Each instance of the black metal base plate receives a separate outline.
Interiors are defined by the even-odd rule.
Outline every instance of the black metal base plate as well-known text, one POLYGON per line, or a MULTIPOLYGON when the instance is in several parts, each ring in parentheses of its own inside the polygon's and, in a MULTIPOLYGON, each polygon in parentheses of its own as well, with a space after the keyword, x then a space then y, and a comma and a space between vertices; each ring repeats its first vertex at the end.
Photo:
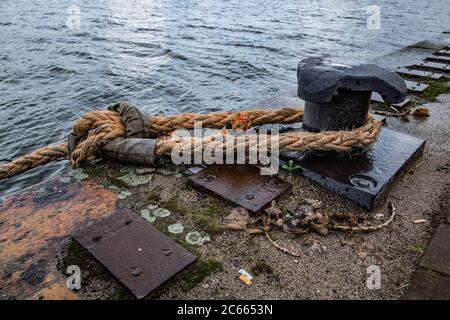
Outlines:
POLYGON ((403 174, 407 167, 421 155, 425 144, 425 140, 391 130, 383 127, 376 142, 367 150, 347 155, 288 152, 279 154, 283 160, 292 159, 300 166, 303 175, 317 182, 328 189, 352 200, 370 210, 377 208, 382 203, 394 181, 403 174))
POLYGON ((111 215, 97 222, 74 235, 73 239, 85 248, 139 299, 143 298, 167 280, 196 260, 196 257, 181 247, 150 224, 128 209, 120 209, 111 215))
POLYGON ((211 165, 189 178, 188 183, 195 188, 212 194, 241 206, 253 213, 255 213, 268 205, 276 198, 292 187, 292 184, 278 177, 260 174, 260 169, 254 165, 244 164, 237 164, 233 165, 211 165))

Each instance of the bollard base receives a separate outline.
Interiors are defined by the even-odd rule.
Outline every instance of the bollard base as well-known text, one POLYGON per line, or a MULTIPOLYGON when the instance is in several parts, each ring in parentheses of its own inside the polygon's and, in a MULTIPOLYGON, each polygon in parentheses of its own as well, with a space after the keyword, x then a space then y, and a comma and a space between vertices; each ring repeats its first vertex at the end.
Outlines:
POLYGON ((352 200, 370 210, 376 209, 382 204, 394 182, 403 175, 405 171, 423 152, 425 140, 385 128, 382 129, 377 140, 368 150, 360 151, 345 155, 290 152, 280 152, 280 157, 284 160, 292 159, 301 169, 302 174, 328 189, 352 200))

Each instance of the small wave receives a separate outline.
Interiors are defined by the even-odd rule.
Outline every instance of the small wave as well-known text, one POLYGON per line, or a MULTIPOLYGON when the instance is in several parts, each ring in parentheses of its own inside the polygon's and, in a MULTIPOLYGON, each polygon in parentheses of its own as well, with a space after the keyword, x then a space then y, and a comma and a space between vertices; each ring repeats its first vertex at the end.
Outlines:
POLYGON ((224 45, 237 47, 241 47, 253 49, 262 49, 267 50, 271 52, 275 52, 278 53, 282 52, 281 50, 277 48, 269 47, 261 45, 250 44, 246 43, 225 43, 224 45))
POLYGON ((363 18, 354 16, 338 16, 336 17, 340 19, 353 20, 363 20, 363 18))
POLYGON ((67 56, 68 55, 74 56, 82 58, 88 59, 88 60, 96 58, 93 55, 88 52, 82 51, 76 51, 78 50, 72 51, 68 51, 62 50, 61 52, 62 54, 67 56))
POLYGON ((156 28, 140 27, 136 28, 136 31, 141 32, 163 32, 164 30, 156 28))
POLYGON ((65 68, 60 66, 54 65, 50 66, 46 69, 51 73, 58 74, 75 74, 78 73, 74 70, 65 68))

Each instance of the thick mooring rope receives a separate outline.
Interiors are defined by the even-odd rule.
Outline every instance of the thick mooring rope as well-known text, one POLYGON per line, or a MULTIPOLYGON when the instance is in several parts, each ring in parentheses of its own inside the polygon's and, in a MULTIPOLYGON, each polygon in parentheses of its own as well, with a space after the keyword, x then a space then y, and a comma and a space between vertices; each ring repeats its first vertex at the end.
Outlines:
MULTIPOLYGON (((166 137, 160 137, 177 129, 193 129, 196 123, 201 122, 203 127, 221 129, 243 113, 223 112, 204 114, 205 115, 191 113, 179 115, 163 116, 152 116, 149 120, 151 124, 150 130, 153 137, 158 139, 155 152, 156 156, 169 155, 174 148, 184 149, 189 143, 192 148, 210 148, 226 148, 226 143, 213 137, 207 137, 200 140, 194 138, 166 137)), ((279 149, 297 151, 316 150, 344 152, 356 148, 366 148, 374 142, 381 128, 381 122, 370 116, 364 126, 348 131, 326 131, 317 133, 305 132, 292 132, 279 134, 279 149)), ((125 137, 125 126, 119 112, 109 111, 96 111, 87 113, 75 122, 73 129, 75 135, 84 135, 88 137, 77 145, 76 149, 72 152, 70 160, 73 167, 78 167, 84 162, 94 157, 108 142, 120 137, 125 137)), ((40 165, 68 156, 68 147, 66 142, 61 144, 44 147, 24 156, 20 157, 9 163, 0 164, 0 179, 4 179, 24 172, 40 165)), ((303 108, 283 108, 281 109, 258 109, 245 111, 246 115, 250 120, 252 126, 277 123, 284 124, 299 122, 303 120, 303 108)), ((246 136, 244 142, 234 136, 234 149, 238 148, 240 143, 251 144, 253 140, 246 136)), ((229 143, 229 136, 226 142, 229 143)))

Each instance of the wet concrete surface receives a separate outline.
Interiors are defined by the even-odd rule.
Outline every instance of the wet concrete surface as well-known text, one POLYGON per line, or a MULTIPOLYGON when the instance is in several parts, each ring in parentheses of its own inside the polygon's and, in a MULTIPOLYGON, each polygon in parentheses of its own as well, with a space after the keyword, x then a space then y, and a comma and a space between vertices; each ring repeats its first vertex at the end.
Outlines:
POLYGON ((438 97, 436 102, 429 102, 422 105, 421 106, 429 109, 430 117, 424 118, 419 118, 411 117, 409 122, 406 122, 398 118, 389 118, 387 122, 389 128, 419 137, 426 137, 427 141, 427 147, 431 150, 438 152, 450 152, 450 102, 450 94, 443 94, 438 97))

